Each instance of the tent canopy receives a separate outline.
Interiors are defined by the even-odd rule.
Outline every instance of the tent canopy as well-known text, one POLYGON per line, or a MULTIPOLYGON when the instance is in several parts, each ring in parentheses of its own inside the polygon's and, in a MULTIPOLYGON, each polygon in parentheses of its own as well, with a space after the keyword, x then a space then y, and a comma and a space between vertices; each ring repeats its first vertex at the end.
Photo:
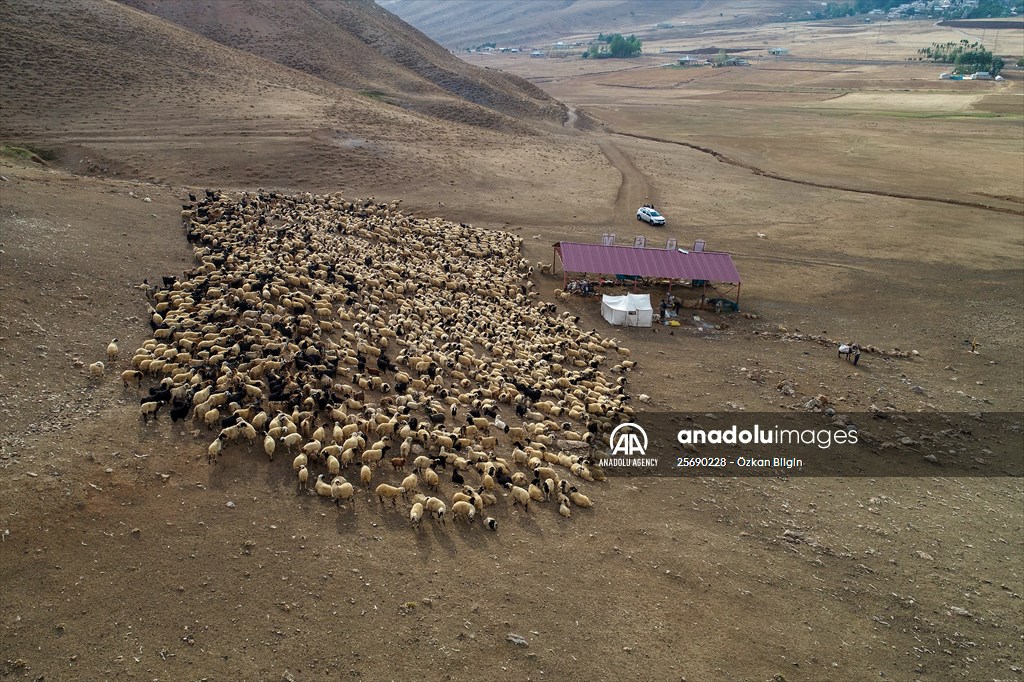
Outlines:
POLYGON ((652 326, 653 311, 651 306, 649 294, 627 294, 619 296, 603 295, 602 300, 602 317, 612 325, 647 327, 652 326))
POLYGON ((677 248, 672 250, 564 242, 555 244, 555 251, 561 259, 564 272, 596 273, 689 280, 703 280, 717 282, 741 283, 741 278, 729 254, 721 252, 696 252, 682 253, 677 248))

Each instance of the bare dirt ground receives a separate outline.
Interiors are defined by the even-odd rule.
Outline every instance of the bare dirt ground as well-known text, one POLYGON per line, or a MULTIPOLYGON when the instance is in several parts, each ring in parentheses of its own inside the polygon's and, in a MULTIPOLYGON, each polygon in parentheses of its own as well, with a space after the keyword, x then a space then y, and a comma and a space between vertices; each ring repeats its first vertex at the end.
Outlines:
MULTIPOLYGON (((55 108, 35 128, 18 119, 19 138, 63 150, 59 168, 5 159, 0 167, 0 576, 0 676, 15 679, 361 679, 1012 680, 1022 677, 1024 518, 1020 478, 928 478, 615 479, 597 490, 594 509, 563 520, 549 504, 528 515, 502 506, 499 531, 424 528, 418 533, 367 495, 343 511, 295 488, 287 457, 273 462, 237 447, 212 468, 201 455, 206 441, 167 421, 145 428, 138 419, 137 394, 116 381, 132 350, 149 337, 144 296, 134 285, 190 268, 193 259, 180 227, 180 201, 197 185, 325 190, 403 200, 408 209, 521 234, 528 260, 549 262, 556 239, 595 240, 604 232, 708 240, 709 247, 731 251, 744 278, 741 305, 759 319, 697 312, 723 329, 607 330, 594 299, 567 303, 585 326, 615 332, 640 361, 629 388, 665 411, 788 410, 821 393, 848 410, 1022 411, 1021 308, 1024 304, 1020 80, 959 90, 917 69, 903 93, 904 70, 829 65, 722 70, 640 69, 524 58, 499 63, 598 120, 598 131, 552 130, 547 137, 498 144, 493 136, 449 129, 441 140, 412 128, 408 140, 374 141, 371 123, 350 122, 346 133, 321 99, 287 100, 291 127, 240 120, 210 98, 197 122, 175 118, 176 133, 123 128, 117 111, 68 128, 55 108), (807 334, 920 352, 912 359, 866 355, 855 369, 807 334), (116 336, 123 353, 101 382, 90 381, 86 368, 116 336), (670 218, 667 228, 638 228, 632 212, 648 196, 670 218), (970 117, 992 96, 1010 103, 1000 115, 970 117), (526 637, 525 649, 505 641, 509 632, 526 637)), ((562 277, 541 277, 537 285, 548 298, 562 277)), ((837 40, 834 50, 854 54, 859 48, 837 40)))

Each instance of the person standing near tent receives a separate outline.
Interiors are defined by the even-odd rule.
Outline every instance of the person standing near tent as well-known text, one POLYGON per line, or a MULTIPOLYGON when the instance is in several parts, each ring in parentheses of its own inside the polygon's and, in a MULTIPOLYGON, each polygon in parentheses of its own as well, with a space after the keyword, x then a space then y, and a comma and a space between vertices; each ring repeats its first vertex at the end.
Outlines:
POLYGON ((663 299, 659 304, 660 318, 663 324, 665 323, 666 313, 667 307, 666 303, 663 299))

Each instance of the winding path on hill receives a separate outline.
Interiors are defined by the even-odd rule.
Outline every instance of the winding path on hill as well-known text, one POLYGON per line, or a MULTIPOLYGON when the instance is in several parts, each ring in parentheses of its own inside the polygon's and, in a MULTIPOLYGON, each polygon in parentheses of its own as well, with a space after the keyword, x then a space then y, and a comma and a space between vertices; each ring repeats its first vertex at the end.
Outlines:
MULTIPOLYGON (((616 226, 624 226, 635 218, 635 211, 643 204, 656 202, 653 190, 646 176, 637 168, 629 157, 605 135, 601 134, 595 137, 596 143, 611 165, 619 171, 621 178, 615 201, 610 223, 616 226)), ((572 105, 567 105, 568 117, 563 124, 566 128, 577 130, 578 115, 577 110, 572 105)))

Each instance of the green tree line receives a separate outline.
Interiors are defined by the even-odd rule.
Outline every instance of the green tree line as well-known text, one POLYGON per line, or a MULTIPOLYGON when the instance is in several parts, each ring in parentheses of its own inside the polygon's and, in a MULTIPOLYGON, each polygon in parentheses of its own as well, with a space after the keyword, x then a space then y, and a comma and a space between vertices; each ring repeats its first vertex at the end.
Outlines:
POLYGON ((598 44, 592 44, 582 56, 584 59, 621 58, 638 57, 642 51, 642 43, 635 35, 631 35, 627 38, 618 33, 607 35, 600 33, 597 40, 598 44))
POLYGON ((925 59, 935 62, 954 65, 954 73, 973 73, 979 71, 987 71, 993 76, 998 75, 1005 65, 1001 58, 996 57, 979 42, 969 43, 965 38, 958 42, 934 43, 929 47, 919 49, 918 53, 925 59))

